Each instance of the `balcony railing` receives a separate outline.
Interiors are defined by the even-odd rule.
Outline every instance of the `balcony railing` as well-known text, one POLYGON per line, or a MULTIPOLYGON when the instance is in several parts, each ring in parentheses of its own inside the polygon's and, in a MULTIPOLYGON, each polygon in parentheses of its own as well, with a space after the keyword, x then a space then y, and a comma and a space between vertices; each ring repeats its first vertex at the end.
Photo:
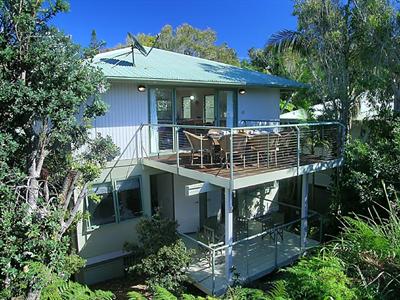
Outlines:
POLYGON ((235 178, 291 168, 298 168, 317 163, 333 161, 341 158, 343 153, 343 144, 344 130, 342 124, 335 122, 259 126, 229 128, 221 127, 153 124, 143 125, 141 129, 141 135, 149 135, 149 143, 141 146, 145 149, 145 158, 181 168, 193 169, 231 179, 235 178))
MULTIPOLYGON (((300 209, 293 206, 277 202, 276 211, 260 217, 271 216, 279 213, 284 215, 284 222, 265 227, 259 217, 246 219, 247 225, 243 225, 243 218, 236 219, 234 230, 236 233, 246 231, 245 235, 233 242, 232 249, 234 275, 241 283, 261 277, 280 267, 291 263, 306 250, 320 244, 322 238, 323 226, 322 218, 318 213, 311 211, 307 218, 293 217, 300 209), (306 244, 302 244, 300 229, 303 220, 307 220, 308 226, 306 244)), ((228 284, 228 279, 225 266, 227 245, 218 240, 212 241, 205 239, 203 231, 195 234, 180 234, 187 248, 192 250, 192 261, 187 269, 193 282, 205 292, 215 295, 219 295, 226 291, 228 284)))

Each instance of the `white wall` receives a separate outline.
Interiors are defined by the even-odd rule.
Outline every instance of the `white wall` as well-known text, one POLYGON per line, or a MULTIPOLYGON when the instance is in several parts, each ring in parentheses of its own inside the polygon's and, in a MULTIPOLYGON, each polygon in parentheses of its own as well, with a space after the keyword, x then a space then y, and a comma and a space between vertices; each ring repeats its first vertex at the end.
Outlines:
POLYGON ((188 185, 197 183, 199 182, 188 178, 177 175, 174 175, 174 189, 175 211, 175 219, 179 225, 178 230, 183 233, 189 233, 199 231, 200 221, 199 195, 187 196, 185 194, 185 186, 188 185))
POLYGON ((238 119, 239 125, 242 120, 266 120, 279 119, 280 113, 279 103, 280 97, 280 90, 271 88, 267 89, 252 89, 248 88, 250 89, 246 89, 246 94, 242 95, 238 94, 238 119))
MULTIPOLYGON (((110 89, 103 95, 103 100, 109 105, 109 109, 105 115, 94 120, 93 125, 94 126, 93 133, 101 133, 103 136, 110 135, 116 145, 120 147, 121 153, 127 148, 122 158, 123 159, 129 159, 137 157, 136 154, 136 146, 134 141, 127 147, 128 143, 132 138, 136 131, 142 123, 148 123, 148 101, 147 92, 139 92, 137 89, 137 85, 131 82, 122 82, 112 81, 110 89)), ((147 140, 148 134, 142 134, 147 140)), ((147 141, 145 143, 147 146, 147 141)))

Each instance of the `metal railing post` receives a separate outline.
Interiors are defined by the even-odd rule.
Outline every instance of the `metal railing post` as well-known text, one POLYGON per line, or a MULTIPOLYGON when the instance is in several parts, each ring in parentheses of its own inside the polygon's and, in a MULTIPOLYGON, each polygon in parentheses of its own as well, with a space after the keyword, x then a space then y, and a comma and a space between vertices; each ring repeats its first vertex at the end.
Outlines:
POLYGON ((212 253, 212 294, 214 297, 215 293, 215 251, 213 248, 212 253))
POLYGON ((275 262, 275 268, 278 268, 278 248, 277 235, 277 231, 276 233, 277 229, 276 228, 272 229, 274 230, 274 236, 275 252, 275 258, 274 256, 275 262))
POLYGON ((299 176, 300 160, 300 128, 299 130, 298 126, 295 126, 297 133, 297 176, 299 176))
POLYGON ((232 127, 230 130, 230 171, 231 185, 234 178, 234 154, 233 156, 234 149, 233 132, 234 132, 232 127))
MULTIPOLYGON (((139 154, 138 139, 138 134, 135 139, 135 151, 136 161, 139 162, 139 154)), ((140 126, 139 128, 139 134, 141 137, 140 126)))
POLYGON ((200 165, 202 169, 203 167, 203 136, 204 135, 200 134, 200 165))
POLYGON ((143 126, 141 126, 140 128, 141 144, 140 150, 141 148, 140 155, 141 163, 143 163, 142 159, 143 161, 143 126))
POLYGON ((179 157, 180 159, 179 151, 180 153, 179 136, 179 127, 174 127, 174 134, 176 153, 177 172, 179 175, 180 161, 179 157))

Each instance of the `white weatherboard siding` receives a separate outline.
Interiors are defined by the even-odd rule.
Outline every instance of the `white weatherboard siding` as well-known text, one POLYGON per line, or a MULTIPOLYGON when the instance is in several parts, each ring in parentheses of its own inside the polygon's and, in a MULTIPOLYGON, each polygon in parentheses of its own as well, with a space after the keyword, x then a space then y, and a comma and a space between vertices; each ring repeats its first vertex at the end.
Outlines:
POLYGON ((280 100, 280 90, 271 88, 269 89, 246 89, 246 94, 242 95, 238 94, 238 117, 239 125, 242 120, 278 120, 280 115, 279 98, 280 100))
MULTIPOLYGON (((131 82, 115 82, 113 81, 110 88, 104 96, 103 94, 103 100, 109 105, 109 109, 105 115, 96 119, 93 123, 95 133, 100 133, 104 136, 108 135, 112 137, 113 142, 120 148, 121 153, 127 148, 121 159, 129 159, 136 158, 136 145, 134 141, 129 145, 129 142, 141 124, 148 124, 148 101, 147 92, 139 92, 137 89, 137 85, 131 82)), ((147 134, 143 134, 143 137, 147 137, 147 134)), ((148 144, 146 140, 144 144, 148 144)))

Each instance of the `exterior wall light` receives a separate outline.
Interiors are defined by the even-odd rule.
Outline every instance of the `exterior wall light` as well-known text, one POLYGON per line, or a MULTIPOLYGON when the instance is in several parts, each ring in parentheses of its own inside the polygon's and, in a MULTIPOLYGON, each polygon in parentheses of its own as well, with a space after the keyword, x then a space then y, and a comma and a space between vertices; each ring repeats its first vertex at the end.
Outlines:
POLYGON ((246 94, 246 90, 244 89, 239 89, 239 94, 242 95, 246 94))
POLYGON ((146 89, 147 88, 143 85, 139 85, 137 89, 138 89, 139 92, 144 92, 146 89))
POLYGON ((193 95, 192 94, 189 98, 191 99, 189 100, 193 100, 191 101, 195 100, 195 96, 193 95))

